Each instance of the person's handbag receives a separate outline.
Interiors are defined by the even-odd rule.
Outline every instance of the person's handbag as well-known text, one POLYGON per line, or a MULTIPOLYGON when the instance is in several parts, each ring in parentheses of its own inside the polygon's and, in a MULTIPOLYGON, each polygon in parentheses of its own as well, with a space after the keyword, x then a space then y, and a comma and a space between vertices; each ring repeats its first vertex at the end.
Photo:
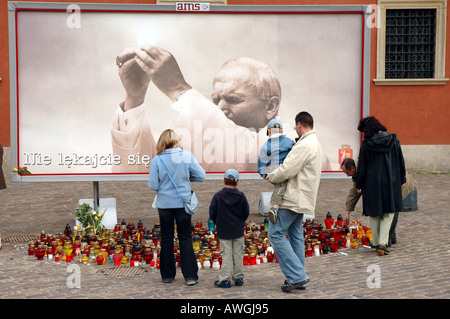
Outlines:
POLYGON ((196 195, 194 191, 191 191, 191 195, 185 198, 184 197, 185 210, 188 214, 193 215, 196 213, 199 207, 199 202, 196 195))
POLYGON ((184 198, 179 191, 174 181, 165 164, 162 160, 160 156, 159 158, 166 172, 174 187, 180 196, 183 202, 185 210, 188 214, 193 215, 196 213, 199 207, 199 202, 197 197, 194 191, 193 192, 192 190, 190 195, 184 198))

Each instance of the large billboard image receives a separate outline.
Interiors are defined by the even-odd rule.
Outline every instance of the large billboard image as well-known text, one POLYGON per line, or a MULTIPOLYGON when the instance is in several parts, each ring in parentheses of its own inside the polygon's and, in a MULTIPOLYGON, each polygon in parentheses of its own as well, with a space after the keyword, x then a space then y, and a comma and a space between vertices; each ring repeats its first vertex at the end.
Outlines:
POLYGON ((156 143, 162 131, 171 127, 180 137, 183 148, 193 153, 210 178, 220 178, 227 168, 237 168, 245 179, 258 177, 257 164, 260 148, 267 140, 267 123, 275 118, 282 122, 283 133, 293 140, 298 137, 294 128, 296 114, 305 110, 314 117, 314 127, 322 147, 324 156, 322 169, 324 176, 339 174, 341 158, 358 155, 361 137, 356 128, 360 118, 368 114, 369 33, 365 6, 209 6, 205 12, 180 11, 174 6, 147 5, 71 4, 9 2, 11 92, 11 153, 12 167, 26 167, 31 174, 13 175, 13 181, 139 180, 147 178, 151 160, 156 154, 156 143))

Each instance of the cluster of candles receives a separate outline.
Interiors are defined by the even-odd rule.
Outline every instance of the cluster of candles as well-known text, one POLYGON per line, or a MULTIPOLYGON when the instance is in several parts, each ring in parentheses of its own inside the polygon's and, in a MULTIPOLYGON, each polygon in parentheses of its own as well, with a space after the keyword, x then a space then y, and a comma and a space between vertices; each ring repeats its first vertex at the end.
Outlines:
POLYGON ((66 225, 64 232, 56 235, 47 235, 43 230, 39 239, 34 242, 30 242, 28 250, 28 255, 34 255, 39 260, 46 258, 55 262, 65 261, 68 262, 74 261, 86 264, 91 263, 102 265, 109 261, 115 265, 125 264, 129 262, 131 266, 137 266, 141 263, 151 264, 153 266, 159 266, 159 250, 157 245, 161 238, 159 224, 155 225, 151 232, 144 228, 141 220, 136 227, 133 222, 127 223, 123 220, 121 225, 116 224, 114 229, 108 230, 105 228, 100 232, 95 233, 94 228, 78 231, 76 228, 73 232, 69 224, 66 225))
MULTIPOLYGON (((56 262, 79 262, 85 264, 91 263, 102 265, 109 262, 117 266, 128 263, 132 266, 138 266, 143 263, 159 269, 161 229, 158 223, 150 230, 144 228, 142 221, 138 221, 137 228, 132 222, 126 223, 123 219, 121 224, 116 224, 113 229, 95 233, 93 228, 85 230, 72 230, 68 223, 64 231, 56 235, 47 234, 43 230, 38 240, 29 243, 28 254, 34 256, 39 260, 47 259, 56 262)), ((328 212, 324 227, 315 220, 306 219, 303 223, 305 242, 305 256, 310 257, 314 255, 318 256, 322 254, 334 253, 343 248, 358 248, 360 243, 369 246, 372 239, 371 229, 363 225, 358 221, 352 221, 349 226, 343 224, 341 215, 335 220, 328 212)), ((222 262, 222 257, 220 251, 220 240, 216 237, 215 224, 210 220, 205 224, 201 220, 192 226, 193 246, 199 269, 220 269, 222 262)), ((254 265, 267 262, 278 262, 276 255, 268 239, 269 222, 266 217, 261 225, 252 220, 245 224, 244 239, 245 244, 243 265, 254 265)), ((180 266, 180 251, 176 232, 175 230, 174 247, 175 262, 180 266)))
POLYGON ((320 225, 316 220, 306 219, 303 225, 305 240, 305 256, 307 257, 318 256, 322 254, 335 253, 341 249, 358 249, 360 245, 366 246, 368 247, 372 241, 372 235, 371 228, 364 225, 358 220, 356 221, 351 221, 349 225, 343 225, 343 219, 340 213, 335 220, 329 211, 324 221, 324 225, 320 225))
MULTIPOLYGON (((254 265, 267 262, 277 261, 274 251, 270 244, 267 236, 268 234, 269 221, 266 217, 261 225, 256 223, 252 218, 250 222, 245 224, 244 235, 244 241, 245 245, 243 263, 245 266, 250 265, 254 265)), ((222 262, 222 257, 220 251, 220 240, 216 237, 215 226, 210 219, 207 226, 203 225, 202 221, 199 221, 195 224, 193 232, 193 245, 195 254, 199 268, 206 269, 211 268, 216 269, 220 269, 222 262)), ((177 262, 180 260, 176 257, 177 262)))
MULTIPOLYGON (((138 266, 142 264, 147 264, 153 267, 159 268, 161 237, 161 228, 157 222, 151 230, 145 229, 141 220, 138 223, 136 228, 133 222, 126 223, 123 219, 121 224, 116 224, 113 229, 95 233, 93 228, 73 231, 68 223, 63 232, 56 235, 47 234, 43 230, 38 240, 29 243, 28 254, 34 256, 39 260, 46 259, 57 263, 63 261, 95 264, 102 265, 108 263, 118 266, 127 263, 131 266, 138 266)), ((199 267, 203 269, 211 268, 220 269, 222 262, 222 257, 220 251, 220 240, 216 237, 215 224, 210 220, 204 225, 201 220, 192 226, 193 246, 199 267)), ((271 262, 275 258, 273 250, 268 242, 267 235, 268 223, 267 218, 264 224, 258 225, 252 220, 245 227, 245 247, 244 265, 253 265, 264 261, 271 262), (264 257, 257 260, 256 256, 263 253, 264 257)), ((180 251, 176 230, 174 236, 174 255, 176 263, 180 266, 180 251)))

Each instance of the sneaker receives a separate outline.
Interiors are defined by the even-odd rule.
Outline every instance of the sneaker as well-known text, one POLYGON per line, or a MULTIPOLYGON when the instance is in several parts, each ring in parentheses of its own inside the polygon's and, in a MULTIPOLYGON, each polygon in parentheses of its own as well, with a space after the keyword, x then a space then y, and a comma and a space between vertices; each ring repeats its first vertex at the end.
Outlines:
POLYGON ((297 283, 290 283, 286 281, 284 283, 282 287, 281 286, 282 291, 289 293, 293 290, 296 289, 302 290, 306 289, 305 285, 311 280, 308 278, 305 280, 301 281, 297 283))
POLYGON ((231 282, 228 280, 221 281, 217 280, 214 282, 214 286, 220 288, 231 288, 231 282))
POLYGON ((242 278, 237 278, 235 281, 235 285, 238 286, 243 286, 244 282, 244 279, 242 278))
POLYGON ((197 279, 186 279, 186 283, 188 286, 192 286, 197 284, 199 280, 197 279))
POLYGON ((274 208, 271 208, 268 213, 268 218, 271 223, 276 224, 277 219, 277 215, 278 209, 274 208))
POLYGON ((174 278, 162 278, 163 283, 172 283, 174 280, 174 278))

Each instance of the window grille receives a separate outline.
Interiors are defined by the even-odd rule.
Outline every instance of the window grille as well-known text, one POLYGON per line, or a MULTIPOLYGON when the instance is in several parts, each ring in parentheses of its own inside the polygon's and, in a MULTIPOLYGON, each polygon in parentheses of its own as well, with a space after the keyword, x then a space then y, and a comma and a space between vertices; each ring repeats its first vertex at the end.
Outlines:
POLYGON ((385 64, 385 79, 391 79, 434 78, 435 52, 436 30, 436 9, 386 9, 386 41, 385 64))

